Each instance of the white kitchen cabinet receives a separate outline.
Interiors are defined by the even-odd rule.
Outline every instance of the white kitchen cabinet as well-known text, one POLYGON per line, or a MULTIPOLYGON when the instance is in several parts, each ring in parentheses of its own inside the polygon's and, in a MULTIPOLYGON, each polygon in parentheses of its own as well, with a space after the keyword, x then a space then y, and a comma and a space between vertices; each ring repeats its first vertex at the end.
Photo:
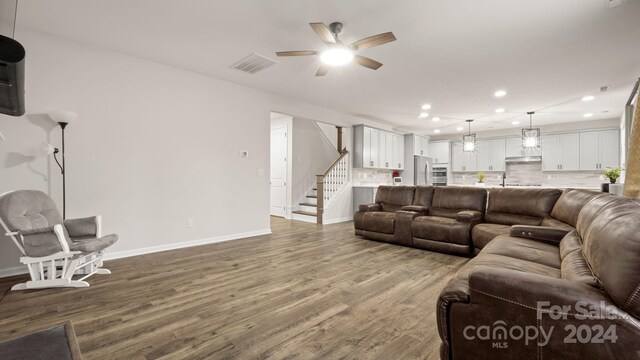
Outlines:
POLYGON ((405 156, 404 151, 405 147, 404 140, 404 136, 396 134, 394 134, 392 139, 393 143, 393 169, 404 170, 404 166, 405 156))
POLYGON ((580 133, 567 133, 569 134, 547 135, 542 136, 542 167, 543 171, 574 171, 580 169, 580 133))
POLYGON ((414 155, 419 156, 430 156, 429 153, 429 138, 414 134, 413 136, 414 146, 414 155))
POLYGON ((438 141, 434 142, 428 142, 428 156, 432 158, 434 164, 448 164, 450 159, 450 141, 438 141))
POLYGON ((364 137, 362 153, 362 166, 366 168, 376 168, 380 167, 379 160, 379 146, 380 131, 375 129, 364 127, 364 137))
POLYGON ((470 172, 474 172, 478 170, 478 166, 477 162, 478 156, 477 152, 464 152, 462 142, 453 142, 451 148, 452 171, 457 172, 462 172, 466 171, 470 172))
POLYGON ((580 170, 600 170, 610 168, 614 168, 619 166, 620 149, 619 140, 619 130, 606 130, 604 131, 593 131, 580 133, 580 170))
POLYGON ((505 139, 493 139, 491 140, 481 140, 477 142, 477 171, 505 171, 505 139))
POLYGON ((403 170, 405 161, 404 150, 404 137, 401 135, 368 127, 363 125, 358 125, 354 127, 354 142, 353 163, 355 168, 365 168, 394 169, 403 170))
POLYGON ((505 140, 505 157, 513 157, 536 156, 541 156, 542 151, 541 147, 533 148, 523 148, 523 143, 521 137, 512 137, 505 140))

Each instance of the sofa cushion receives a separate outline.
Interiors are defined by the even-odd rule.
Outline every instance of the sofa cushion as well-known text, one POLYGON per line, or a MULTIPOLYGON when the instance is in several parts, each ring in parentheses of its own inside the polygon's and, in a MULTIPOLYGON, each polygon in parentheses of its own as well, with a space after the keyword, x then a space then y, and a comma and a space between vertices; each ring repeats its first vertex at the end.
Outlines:
POLYGON ((509 235, 511 226, 507 225, 482 223, 484 224, 478 224, 472 228, 472 238, 474 247, 478 249, 482 249, 492 240, 498 236, 503 235, 509 235))
POLYGON ((499 255, 540 264, 557 269, 561 269, 561 260, 558 246, 541 242, 534 240, 502 235, 497 237, 484 247, 481 254, 485 254, 499 255))
POLYGON ((467 245, 471 244, 470 237, 471 224, 459 222, 454 219, 445 217, 429 216, 420 216, 415 218, 411 226, 412 233, 414 238, 420 238, 434 241, 438 241, 462 245, 467 245))
POLYGON ((392 212, 366 212, 362 217, 362 229, 369 232, 377 232, 387 234, 393 234, 394 232, 395 214, 392 212))
POLYGON ((382 211, 387 212, 394 212, 400 210, 403 206, 412 205, 415 191, 415 186, 380 186, 377 191, 375 202, 381 204, 382 211))
POLYGON ((640 273, 638 269, 640 262, 640 204, 630 199, 608 194, 603 194, 595 196, 585 204, 578 217, 577 224, 577 233, 582 241, 584 257, 589 267, 602 286, 615 303, 621 308, 636 317, 640 317, 640 273))
POLYGON ((498 269, 505 270, 513 270, 556 278, 561 278, 560 269, 539 263, 513 257, 495 254, 483 253, 472 259, 455 274, 455 279, 464 281, 468 283, 469 275, 474 272, 477 267, 483 266, 487 266, 498 269))
POLYGON ((473 210, 478 211, 484 214, 486 203, 487 192, 485 188, 467 187, 435 187, 433 197, 429 211, 429 215, 454 219, 458 212, 465 210, 473 210))
POLYGON ((430 207, 433 198, 434 188, 433 186, 427 186, 421 185, 416 187, 412 205, 426 207, 430 207))
MULTIPOLYGON (((551 217, 574 228, 576 227, 579 212, 582 208, 590 199, 599 194, 598 192, 576 189, 565 189, 562 194, 554 206, 551 212, 551 217)), ((547 226, 553 226, 552 224, 547 226)))
POLYGON ((487 210, 485 217, 485 222, 509 225, 540 225, 543 219, 549 216, 555 203, 561 195, 561 191, 557 189, 527 189, 505 188, 494 188, 489 190, 487 210))

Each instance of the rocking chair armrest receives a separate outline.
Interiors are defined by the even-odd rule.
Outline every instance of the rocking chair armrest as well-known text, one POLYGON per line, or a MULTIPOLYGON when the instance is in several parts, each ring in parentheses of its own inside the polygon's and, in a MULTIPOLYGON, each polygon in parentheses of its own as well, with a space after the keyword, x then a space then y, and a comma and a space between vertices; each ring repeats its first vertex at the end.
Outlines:
POLYGON ((20 261, 25 264, 30 263, 64 259, 73 257, 83 253, 79 251, 73 251, 65 252, 61 251, 47 256, 41 257, 35 257, 25 256, 20 258, 20 261))
POLYGON ((85 217, 86 218, 68 219, 64 220, 64 225, 68 232, 70 237, 101 237, 101 216, 97 215, 99 216, 85 217))

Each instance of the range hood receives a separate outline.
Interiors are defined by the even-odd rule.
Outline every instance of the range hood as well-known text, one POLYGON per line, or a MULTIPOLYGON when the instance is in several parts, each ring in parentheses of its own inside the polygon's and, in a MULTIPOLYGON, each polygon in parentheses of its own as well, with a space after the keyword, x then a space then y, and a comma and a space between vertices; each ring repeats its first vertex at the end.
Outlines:
POLYGON ((539 156, 518 156, 516 157, 506 157, 505 160, 506 163, 522 163, 537 162, 541 162, 543 157, 539 156))

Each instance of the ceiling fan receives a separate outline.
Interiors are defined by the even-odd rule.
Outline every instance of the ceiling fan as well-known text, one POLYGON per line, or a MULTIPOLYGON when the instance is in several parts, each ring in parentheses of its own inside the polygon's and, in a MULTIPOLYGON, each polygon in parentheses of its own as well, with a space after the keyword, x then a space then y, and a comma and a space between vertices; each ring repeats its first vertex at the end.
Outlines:
POLYGON ((392 32, 383 33, 359 40, 349 45, 345 45, 340 41, 338 36, 343 28, 343 24, 339 22, 333 22, 328 27, 323 23, 310 23, 311 28, 328 47, 328 49, 323 51, 289 51, 275 52, 278 57, 291 56, 313 56, 320 55, 322 64, 316 72, 316 76, 325 76, 332 66, 339 66, 344 65, 353 61, 360 65, 370 69, 376 70, 384 64, 355 53, 361 50, 397 40, 392 32))

